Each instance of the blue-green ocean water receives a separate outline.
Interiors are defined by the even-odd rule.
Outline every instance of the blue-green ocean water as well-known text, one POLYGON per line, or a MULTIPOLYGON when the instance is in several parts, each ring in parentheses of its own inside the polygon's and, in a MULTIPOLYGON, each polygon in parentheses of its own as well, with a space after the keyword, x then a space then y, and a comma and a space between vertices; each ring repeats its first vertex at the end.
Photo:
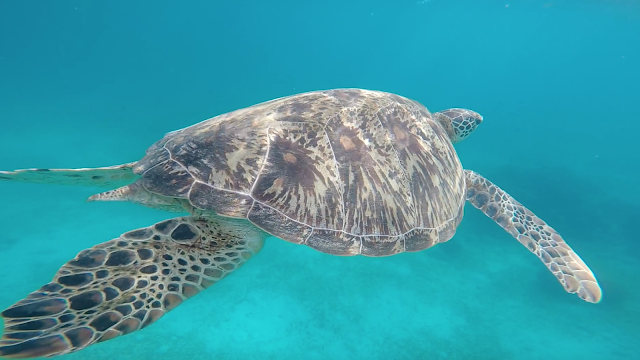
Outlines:
MULTIPOLYGON (((600 304, 589 304, 567 293, 536 257, 480 212, 467 205, 465 218, 454 239, 423 252, 382 258, 335 257, 270 237, 261 253, 223 281, 190 300, 147 329, 62 357, 68 359, 593 359, 640 359, 640 195, 638 191, 640 114, 640 1, 554 0, 184 1, 7 1, 0 1, 0 169, 104 166, 137 160, 162 134, 237 108, 304 91, 342 87, 357 87, 394 92, 422 102, 432 111, 463 106, 480 112, 486 120, 474 134, 456 147, 464 165, 491 179, 559 231, 596 273, 605 294, 600 304)), ((2 182, 0 188, 0 308, 6 308, 50 280, 57 269, 80 250, 175 215, 126 203, 84 203, 97 189, 2 182)))

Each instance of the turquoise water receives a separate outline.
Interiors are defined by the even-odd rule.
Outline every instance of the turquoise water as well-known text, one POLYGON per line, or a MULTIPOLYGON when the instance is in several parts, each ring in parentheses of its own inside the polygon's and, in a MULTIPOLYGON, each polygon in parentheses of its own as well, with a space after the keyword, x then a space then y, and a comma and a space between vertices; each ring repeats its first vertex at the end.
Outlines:
MULTIPOLYGON (((539 260, 482 213, 467 205, 465 219, 453 240, 423 252, 383 258, 338 258, 270 237, 263 251, 230 277, 180 306, 147 329, 62 357, 68 359, 508 359, 640 359, 640 272, 638 167, 640 161, 638 100, 640 96, 640 5, 638 1, 572 0, 494 0, 274 1, 106 2, 46 1, 0 1, 0 169, 104 166, 137 160, 164 133, 237 108, 304 91, 342 87, 356 87, 390 91, 418 100, 434 112, 449 107, 467 107, 482 113, 485 121, 471 137, 456 147, 464 165, 491 179, 558 230, 594 271, 604 291, 603 301, 595 306, 566 293, 539 260)), ((84 203, 84 199, 101 189, 2 182, 0 186, 0 308, 6 308, 50 280, 57 269, 80 250, 175 215, 124 203, 84 203)))

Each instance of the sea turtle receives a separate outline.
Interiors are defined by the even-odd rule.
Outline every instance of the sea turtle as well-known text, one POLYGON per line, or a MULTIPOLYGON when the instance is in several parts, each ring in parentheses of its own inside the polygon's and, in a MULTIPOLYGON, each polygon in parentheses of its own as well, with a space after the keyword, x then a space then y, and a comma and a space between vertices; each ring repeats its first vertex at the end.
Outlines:
POLYGON ((141 160, 117 166, 89 169, 28 169, 0 173, 1 180, 98 186, 114 189, 90 197, 89 200, 127 201, 170 211, 191 213, 125 233, 112 240, 84 250, 60 268, 52 281, 1 313, 5 320, 4 334, 0 340, 0 356, 19 358, 61 355, 144 328, 191 297, 220 280, 262 249, 265 238, 270 235, 330 254, 380 256, 423 250, 452 238, 462 218, 464 203, 468 200, 539 257, 567 291, 595 304, 601 299, 601 290, 592 272, 554 229, 493 183, 471 170, 464 170, 452 145, 466 138, 484 120, 478 113, 464 109, 450 109, 432 114, 420 103, 392 93, 359 89, 338 89, 309 92, 273 100, 218 116, 168 134, 151 146, 141 160))

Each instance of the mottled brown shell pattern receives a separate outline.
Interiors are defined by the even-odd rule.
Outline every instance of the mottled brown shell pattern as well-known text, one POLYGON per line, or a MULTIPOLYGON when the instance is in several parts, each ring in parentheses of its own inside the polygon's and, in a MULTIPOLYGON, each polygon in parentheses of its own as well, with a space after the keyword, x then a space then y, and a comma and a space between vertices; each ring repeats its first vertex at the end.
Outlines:
POLYGON ((324 252, 339 255, 385 256, 407 251, 419 251, 450 239, 461 219, 465 198, 464 171, 450 140, 425 107, 414 101, 389 93, 355 89, 339 89, 311 92, 278 99, 221 115, 167 135, 147 150, 147 155, 136 164, 133 172, 142 175, 140 182, 147 190, 161 195, 187 199, 195 208, 230 217, 245 218, 264 230, 284 240, 307 245, 324 252))

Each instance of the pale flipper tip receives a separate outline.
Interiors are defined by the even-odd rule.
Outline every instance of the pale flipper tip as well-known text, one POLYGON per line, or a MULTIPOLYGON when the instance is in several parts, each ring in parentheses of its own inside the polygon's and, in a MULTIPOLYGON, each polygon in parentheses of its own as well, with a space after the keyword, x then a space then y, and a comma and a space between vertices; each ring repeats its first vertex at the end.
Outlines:
POLYGON ((470 203, 496 222, 539 258, 556 277, 568 293, 572 293, 584 300, 591 303, 599 303, 602 297, 602 291, 592 271, 568 244, 564 240, 558 232, 503 190, 480 175, 470 170, 465 170, 467 189, 467 199, 470 203))

